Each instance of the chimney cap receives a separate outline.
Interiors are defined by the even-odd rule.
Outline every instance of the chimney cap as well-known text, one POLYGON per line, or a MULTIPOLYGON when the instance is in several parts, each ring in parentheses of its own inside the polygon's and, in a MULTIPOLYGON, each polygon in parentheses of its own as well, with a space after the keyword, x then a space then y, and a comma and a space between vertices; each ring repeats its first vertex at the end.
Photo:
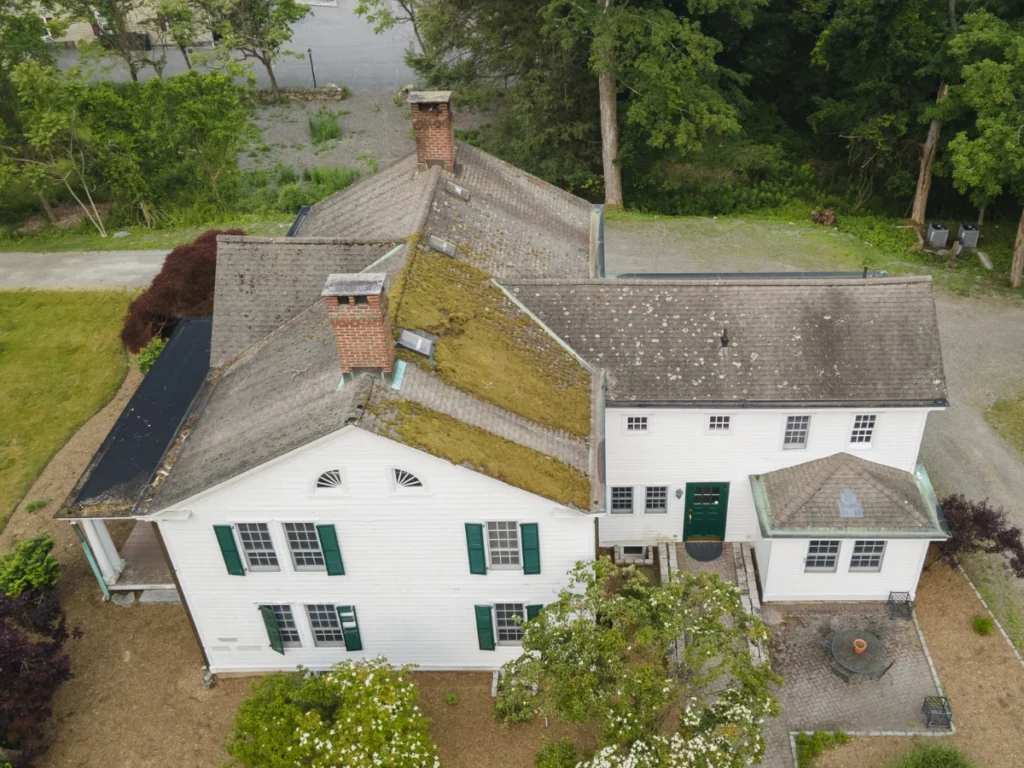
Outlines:
POLYGON ((451 101, 452 91, 413 91, 408 94, 407 100, 411 104, 429 104, 448 103, 451 101))
POLYGON ((385 273, 347 273, 329 275, 321 292, 321 297, 380 295, 383 291, 386 275, 385 273))

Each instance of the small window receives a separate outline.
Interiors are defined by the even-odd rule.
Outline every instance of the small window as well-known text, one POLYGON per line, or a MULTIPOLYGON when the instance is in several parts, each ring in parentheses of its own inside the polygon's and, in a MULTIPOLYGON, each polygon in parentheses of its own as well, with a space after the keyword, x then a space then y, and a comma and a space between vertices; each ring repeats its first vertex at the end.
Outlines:
POLYGON ((807 447, 808 440, 810 415, 794 415, 787 417, 783 445, 783 449, 803 449, 807 447))
POLYGON ((645 513, 652 514, 663 513, 667 512, 668 487, 664 486, 659 486, 655 487, 645 487, 645 513))
POLYGON ((731 425, 731 416, 725 415, 713 415, 709 417, 708 428, 710 432, 729 432, 731 425))
POLYGON ((523 636, 522 625, 526 622, 525 605, 518 603, 509 603, 494 605, 498 643, 519 644, 523 636))
POLYGON ((324 491, 339 490, 344 486, 340 469, 333 469, 325 472, 318 477, 316 483, 316 491, 324 491))
POLYGON ((241 523, 236 526, 246 557, 250 571, 280 571, 278 560, 269 531, 268 525, 264 523, 250 524, 241 523))
POLYGON ((626 427, 628 432, 646 432, 648 429, 648 416, 628 416, 626 422, 626 427))
POLYGON ((521 564, 519 542, 518 523, 513 521, 493 521, 487 523, 490 563, 492 568, 503 569, 518 569, 521 564))
POLYGON ((284 526, 295 569, 299 571, 324 570, 326 566, 315 524, 309 523, 285 523, 284 526))
POLYGON ((869 445, 872 443, 874 430, 876 423, 876 415, 872 414, 856 415, 850 441, 852 444, 869 445))
POLYGON ((849 570, 853 572, 880 572, 886 543, 880 540, 860 540, 855 542, 849 570))
POLYGON ((633 512, 633 487, 611 487, 611 513, 630 514, 633 512))
POLYGON ((273 612, 277 623, 277 628, 282 641, 283 648, 291 648, 301 647, 301 639, 294 618, 291 605, 268 605, 267 607, 273 612))
POLYGON ((405 489, 422 488, 423 484, 419 478, 413 474, 405 470, 399 469, 393 469, 393 475, 396 488, 405 489))
POLYGON ((646 554, 646 547, 641 545, 634 546, 632 545, 622 546, 622 554, 630 556, 642 556, 646 554))
POLYGON ((313 604, 306 607, 315 645, 319 647, 345 647, 344 638, 336 606, 328 604, 313 604))
POLYGON ((838 540, 810 540, 808 552, 805 562, 805 572, 835 572, 840 544, 838 540))

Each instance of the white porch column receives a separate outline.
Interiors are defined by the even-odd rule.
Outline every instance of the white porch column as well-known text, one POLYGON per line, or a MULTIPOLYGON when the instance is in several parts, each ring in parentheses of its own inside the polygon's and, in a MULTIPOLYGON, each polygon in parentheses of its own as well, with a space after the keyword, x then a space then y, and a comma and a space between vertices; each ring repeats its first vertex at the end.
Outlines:
POLYGON ((124 566, 124 562, 115 547, 103 520, 89 519, 80 520, 81 526, 105 581, 109 585, 115 584, 124 566))

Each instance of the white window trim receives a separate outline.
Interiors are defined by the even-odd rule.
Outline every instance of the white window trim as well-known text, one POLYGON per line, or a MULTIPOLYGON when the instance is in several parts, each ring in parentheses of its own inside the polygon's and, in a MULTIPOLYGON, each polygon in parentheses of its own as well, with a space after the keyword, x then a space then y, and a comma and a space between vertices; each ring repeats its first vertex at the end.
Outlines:
POLYGON ((782 417, 782 427, 779 445, 781 450, 786 451, 795 451, 808 450, 811 444, 812 428, 815 422, 814 418, 815 414, 804 411, 802 412, 784 413, 782 417), (808 417, 807 433, 806 442, 802 445, 787 445, 785 441, 788 421, 790 417, 799 417, 804 416, 808 417))
POLYGON ((834 541, 838 542, 838 547, 835 556, 835 561, 833 567, 829 568, 817 567, 811 567, 807 564, 810 557, 810 543, 813 539, 808 539, 805 548, 805 553, 803 559, 803 573, 822 574, 829 574, 838 573, 839 565, 844 555, 844 544, 842 539, 835 539, 819 538, 812 541, 826 541, 830 542, 834 541))
MULTIPOLYGON (((491 611, 494 630, 494 641, 497 646, 510 646, 515 647, 523 645, 521 640, 499 640, 499 630, 497 612, 498 601, 491 602, 491 611)), ((522 623, 518 626, 522 627, 527 622, 527 607, 528 603, 526 601, 509 600, 500 602, 500 604, 522 605, 522 623)))
POLYGON ((848 448, 852 450, 861 450, 865 451, 874 449, 878 439, 879 427, 882 421, 880 413, 869 411, 857 411, 850 416, 846 439, 848 448), (858 416, 874 416, 875 418, 872 430, 871 441, 866 443, 857 443, 853 442, 853 433, 856 420, 858 416))
MULTIPOLYGON (((671 497, 672 488, 670 483, 653 483, 650 485, 641 486, 642 493, 641 498, 641 510, 642 514, 659 515, 657 516, 666 515, 669 511, 669 500, 671 497), (647 504, 647 488, 661 487, 665 488, 665 509, 660 511, 648 511, 647 504)), ((634 493, 634 508, 636 505, 635 491, 634 493)))
POLYGON ((302 613, 304 614, 311 642, 312 649, 323 649, 330 650, 347 648, 344 639, 344 634, 340 618, 337 611, 338 607, 338 603, 328 602, 311 602, 302 604, 302 613), (314 630, 309 612, 309 607, 313 605, 329 605, 333 610, 333 614, 342 637, 342 641, 332 641, 318 642, 314 630))
POLYGON ((864 539, 862 540, 854 540, 851 549, 850 558, 848 566, 848 572, 857 574, 864 573, 881 573, 884 566, 887 549, 888 540, 876 539, 864 539), (880 541, 882 544, 882 550, 879 556, 879 565, 876 567, 856 567, 852 565, 853 559, 855 555, 856 545, 859 542, 869 542, 876 542, 880 541))
POLYGON ((652 427, 654 421, 650 414, 641 414, 633 413, 622 416, 621 423, 621 430, 622 434, 635 437, 649 435, 653 431, 652 427), (643 430, 630 430, 628 427, 629 418, 647 418, 647 427, 643 430))
POLYGON ((710 435, 726 436, 734 433, 736 424, 736 414, 732 412, 707 412, 703 414, 704 422, 704 433, 710 435), (729 425, 728 429, 712 429, 710 425, 712 416, 720 416, 729 418, 729 425))
POLYGON ((390 491, 393 495, 412 496, 418 496, 429 495, 429 486, 420 472, 408 468, 404 466, 390 466, 388 469, 388 480, 390 491), (395 476, 396 470, 403 471, 413 475, 420 481, 421 486, 417 487, 407 487, 398 485, 395 476))
POLYGON ((519 572, 523 572, 523 556, 521 523, 517 520, 510 520, 506 518, 496 519, 483 521, 485 546, 487 561, 487 567, 489 571, 519 572), (516 532, 519 563, 517 565, 505 564, 494 565, 491 555, 491 545, 489 531, 489 523, 514 523, 516 532))
POLYGON ((350 496, 348 479, 343 467, 335 464, 330 466, 325 466, 315 471, 310 478, 308 486, 308 495, 312 497, 325 498, 350 496), (337 470, 341 476, 342 486, 338 488, 326 489, 317 487, 317 482, 324 473, 333 470, 337 470))
POLYGON ((283 650, 287 651, 306 647, 306 639, 303 632, 302 623, 299 619, 297 614, 295 605, 287 602, 261 602, 256 604, 258 608, 261 607, 284 606, 289 608, 292 616, 292 620, 295 625, 295 630, 299 637, 298 641, 282 641, 283 650))
MULTIPOLYGON (((284 571, 283 562, 281 555, 281 542, 277 530, 278 526, 271 520, 254 520, 250 519, 232 523, 232 530, 243 561, 243 565, 247 573, 278 573, 284 571), (239 524, 250 525, 266 525, 268 534, 278 566, 254 566, 250 563, 249 554, 241 535, 239 524)), ((286 549, 290 550, 285 542, 286 549)))
POLYGON ((608 484, 608 515, 627 515, 636 514, 638 493, 637 495, 637 486, 627 485, 614 485, 608 484), (632 488, 631 509, 629 512, 623 511, 614 511, 612 505, 612 488, 632 488))
POLYGON ((280 527, 281 533, 284 539, 285 546, 289 554, 290 558, 291 569, 297 573, 314 573, 326 571, 326 557, 323 552, 322 545, 320 544, 318 532, 315 530, 318 520, 305 519, 297 519, 295 520, 285 520, 280 523, 280 527), (314 532, 317 538, 317 545, 324 563, 322 566, 297 565, 295 561, 295 554, 292 549, 291 544, 286 527, 287 524, 308 524, 314 526, 314 532))

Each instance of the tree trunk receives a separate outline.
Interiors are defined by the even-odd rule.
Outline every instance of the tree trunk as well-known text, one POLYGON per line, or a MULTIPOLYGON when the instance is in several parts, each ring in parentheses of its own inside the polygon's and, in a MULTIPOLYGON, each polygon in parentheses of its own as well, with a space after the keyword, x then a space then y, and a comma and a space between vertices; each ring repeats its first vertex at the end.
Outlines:
MULTIPOLYGON (((913 204, 911 219, 912 223, 919 227, 924 227, 928 198, 932 181, 932 172, 942 128, 942 120, 931 120, 927 137, 922 149, 919 174, 913 204)), ((940 84, 936 101, 940 101, 948 95, 948 85, 944 82, 940 84)))
POLYGON ((982 204, 979 209, 976 226, 980 229, 983 225, 984 221, 985 212, 987 204, 982 204))
MULTIPOLYGON (((616 80, 614 72, 615 54, 614 49, 608 49, 601 52, 606 68, 599 76, 599 98, 603 169, 605 192, 605 206, 621 208, 623 204, 621 177, 621 169, 617 161, 619 150, 619 140, 617 118, 617 97, 616 80)), ((606 14, 614 0, 600 0, 606 14)))
POLYGON ((1017 232, 1011 268, 1010 281, 1013 288, 1019 288, 1024 274, 1024 211, 1022 213, 1017 232))
POLYGON ((280 101, 280 91, 272 66, 272 62, 268 59, 261 59, 268 73, 274 100, 280 101))
POLYGON ((180 44, 178 46, 186 64, 188 70, 192 70, 192 65, 185 45, 180 44))
POLYGON ((39 198, 42 206, 51 224, 57 224, 57 217, 50 203, 44 194, 40 193, 39 198))

